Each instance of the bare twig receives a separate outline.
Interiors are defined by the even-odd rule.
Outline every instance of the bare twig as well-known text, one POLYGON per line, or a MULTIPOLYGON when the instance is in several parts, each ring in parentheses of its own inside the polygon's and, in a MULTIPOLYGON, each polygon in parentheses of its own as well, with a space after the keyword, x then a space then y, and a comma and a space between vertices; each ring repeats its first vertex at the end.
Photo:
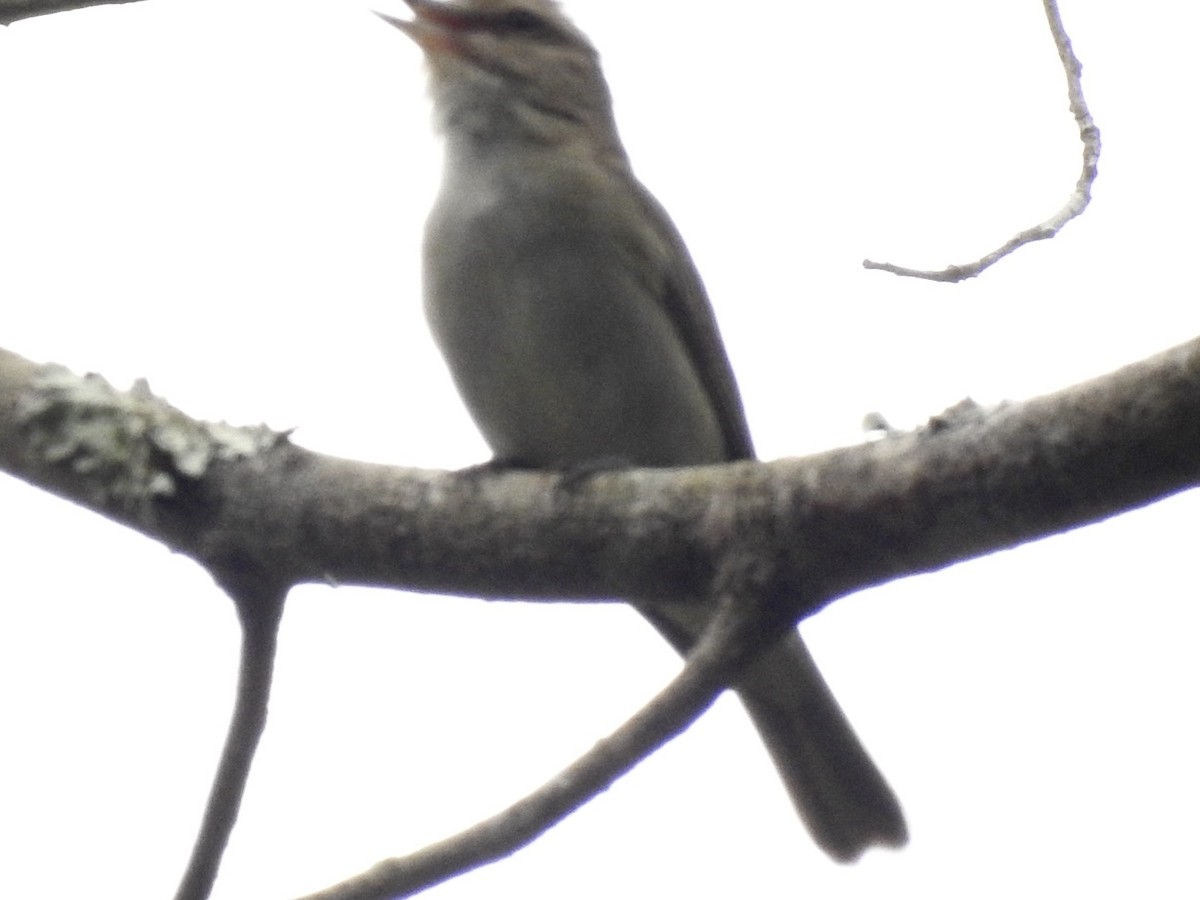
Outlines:
POLYGON ((1075 55, 1062 23, 1056 0, 1043 0, 1051 31, 1066 75, 1070 108, 1076 121, 1083 146, 1082 170, 1074 190, 1062 208, 1054 215, 1040 224, 1020 232, 996 250, 970 263, 949 266, 941 270, 919 270, 893 264, 864 260, 864 268, 884 271, 903 276, 943 282, 957 282, 974 277, 1023 245, 1052 238, 1072 219, 1082 214, 1091 200, 1091 188, 1098 174, 1098 161, 1101 148, 1099 131, 1088 110, 1081 83, 1082 65, 1075 55))
POLYGON ((266 726, 268 704, 273 675, 280 618, 283 612, 285 591, 271 581, 269 573, 257 573, 230 562, 218 579, 235 602, 242 632, 237 689, 233 714, 192 854, 176 892, 176 900, 205 900, 209 897, 238 814, 256 750, 266 726))
POLYGON ((658 695, 618 729, 532 793, 500 813, 461 832, 404 857, 383 861, 357 876, 307 896, 301 900, 391 900, 412 895, 449 878, 503 858, 524 847, 609 786, 655 750, 685 730, 713 702, 752 653, 751 648, 762 645, 763 618, 754 613, 762 594, 742 581, 721 597, 717 611, 692 651, 682 672, 658 695))

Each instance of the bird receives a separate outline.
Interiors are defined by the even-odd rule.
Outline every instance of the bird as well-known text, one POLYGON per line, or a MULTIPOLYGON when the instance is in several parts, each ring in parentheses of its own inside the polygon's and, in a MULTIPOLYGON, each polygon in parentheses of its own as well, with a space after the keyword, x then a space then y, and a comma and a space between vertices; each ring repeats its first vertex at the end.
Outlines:
MULTIPOLYGON (((407 0, 411 19, 378 14, 417 43, 426 59, 435 124, 445 144, 441 186, 426 223, 422 254, 424 312, 459 393, 493 454, 492 465, 568 471, 598 466, 674 467, 753 459, 755 454, 738 387, 705 288, 683 240, 666 211, 635 176, 618 133, 609 90, 594 45, 554 0, 407 0)), ((733 685, 762 738, 800 816, 818 845, 836 861, 852 862, 871 846, 903 846, 908 828, 895 794, 860 742, 795 628, 748 663, 733 685)), ((696 642, 715 606, 709 603, 629 600, 682 655, 696 642)))

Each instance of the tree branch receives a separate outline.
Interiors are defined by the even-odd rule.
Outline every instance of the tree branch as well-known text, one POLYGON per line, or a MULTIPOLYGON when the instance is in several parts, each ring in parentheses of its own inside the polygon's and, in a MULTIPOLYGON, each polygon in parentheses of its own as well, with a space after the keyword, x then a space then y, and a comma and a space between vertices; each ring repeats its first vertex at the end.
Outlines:
POLYGON ((738 541, 724 554, 714 582, 715 612, 689 655, 682 672, 661 692, 612 734, 532 793, 491 818, 407 856, 380 862, 364 873, 300 900, 387 900, 410 896, 449 878, 506 857, 537 838, 688 727, 735 678, 739 671, 765 647, 764 624, 772 619, 761 608, 770 601, 766 590, 769 570, 759 554, 760 537, 752 527, 740 530, 738 541))
POLYGON ((138 0, 0 0, 0 26, 7 26, 18 20, 101 5, 112 5, 133 2, 138 0))
POLYGON ((266 726, 269 700, 273 677, 279 626, 284 607, 285 591, 274 583, 270 573, 257 572, 251 567, 218 573, 218 579, 236 605, 242 634, 236 696, 231 721, 192 853, 175 895, 175 900, 204 900, 209 897, 238 815, 256 751, 266 726))
POLYGON ((1082 65, 1074 53, 1055 0, 1043 0, 1050 30, 1066 75, 1070 109, 1076 121, 1083 146, 1082 171, 1073 192, 1059 211, 1044 222, 1020 232, 1000 247, 971 263, 950 265, 941 270, 918 270, 889 263, 864 260, 863 268, 886 271, 903 276, 943 282, 957 282, 974 277, 1001 259, 1027 244, 1052 238, 1072 219, 1082 214, 1090 202, 1092 185, 1098 175, 1098 161, 1101 149, 1099 129, 1095 124, 1088 109, 1081 85, 1082 65))
POLYGON ((807 597, 806 607, 781 610, 786 619, 808 614, 839 595, 1083 525, 1194 485, 1200 475, 1200 341, 1194 341, 1094 380, 1033 400, 939 417, 917 432, 802 458, 675 470, 606 472, 566 488, 555 474, 525 472, 460 474, 358 463, 308 451, 263 428, 243 429, 191 420, 141 388, 119 393, 95 376, 83 379, 0 350, 0 469, 106 515, 218 570, 231 560, 248 560, 286 585, 321 581, 530 600, 576 600, 631 596, 705 596, 722 553, 749 524, 771 541, 760 553, 772 563, 770 595, 807 597))
MULTIPOLYGON (((298 582, 324 581, 524 599, 590 599, 631 596, 724 597, 743 622, 734 636, 716 634, 667 691, 608 739, 537 792, 495 818, 408 857, 386 862, 318 898, 387 897, 428 886, 458 870, 498 859, 530 841, 690 723, 731 679, 747 652, 839 596, 901 576, 924 572, 1143 505, 1200 482, 1200 339, 1052 395, 987 411, 965 401, 916 432, 799 459, 684 469, 612 472, 565 484, 556 474, 425 471, 352 462, 313 453, 262 427, 246 429, 192 420, 151 394, 143 382, 121 393, 95 375, 84 378, 0 350, 0 469, 82 504, 196 559, 225 583, 251 572, 270 583, 274 597, 298 582), (752 559, 754 590, 726 591, 729 566, 752 559)), ((222 802, 199 858, 193 897, 209 880, 237 806, 222 802)), ((251 743, 262 719, 249 709, 251 743)))
POLYGON ((744 580, 738 580, 731 593, 723 594, 715 614, 691 653, 683 670, 666 688, 613 733, 529 795, 494 816, 409 855, 380 862, 367 871, 300 900, 387 900, 410 896, 455 876, 503 858, 527 845, 609 786, 652 752, 682 732, 708 708, 758 646, 759 619, 749 612, 761 596, 744 580))

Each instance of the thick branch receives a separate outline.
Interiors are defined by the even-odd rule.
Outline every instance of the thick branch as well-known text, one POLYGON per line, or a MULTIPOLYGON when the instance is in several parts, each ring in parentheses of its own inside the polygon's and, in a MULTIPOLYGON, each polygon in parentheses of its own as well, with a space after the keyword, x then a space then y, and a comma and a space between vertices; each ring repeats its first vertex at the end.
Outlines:
POLYGON ((800 459, 677 470, 640 470, 600 474, 566 488, 555 475, 535 473, 459 474, 357 463, 309 452, 268 431, 195 423, 142 390, 119 394, 94 377, 86 381, 0 351, 0 468, 124 523, 212 567, 248 559, 286 584, 323 581, 534 600, 706 594, 719 553, 748 528, 770 540, 760 550, 772 567, 771 595, 808 597, 805 608, 782 611, 787 616, 805 614, 841 594, 1083 525, 1194 485, 1200 477, 1200 340, 1099 378, 1035 400, 940 417, 921 431, 800 459))

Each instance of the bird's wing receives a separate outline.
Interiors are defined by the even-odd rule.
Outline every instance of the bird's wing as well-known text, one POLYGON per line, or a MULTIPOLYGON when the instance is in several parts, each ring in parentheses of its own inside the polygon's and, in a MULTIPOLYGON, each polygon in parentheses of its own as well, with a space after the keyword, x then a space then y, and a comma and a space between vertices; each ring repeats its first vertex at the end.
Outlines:
POLYGON ((663 207, 643 185, 637 183, 637 201, 643 208, 647 218, 654 223, 668 247, 669 268, 657 294, 665 311, 683 341, 696 370, 716 409, 731 460, 753 458, 754 450, 739 390, 719 330, 714 313, 699 273, 678 231, 663 207))

